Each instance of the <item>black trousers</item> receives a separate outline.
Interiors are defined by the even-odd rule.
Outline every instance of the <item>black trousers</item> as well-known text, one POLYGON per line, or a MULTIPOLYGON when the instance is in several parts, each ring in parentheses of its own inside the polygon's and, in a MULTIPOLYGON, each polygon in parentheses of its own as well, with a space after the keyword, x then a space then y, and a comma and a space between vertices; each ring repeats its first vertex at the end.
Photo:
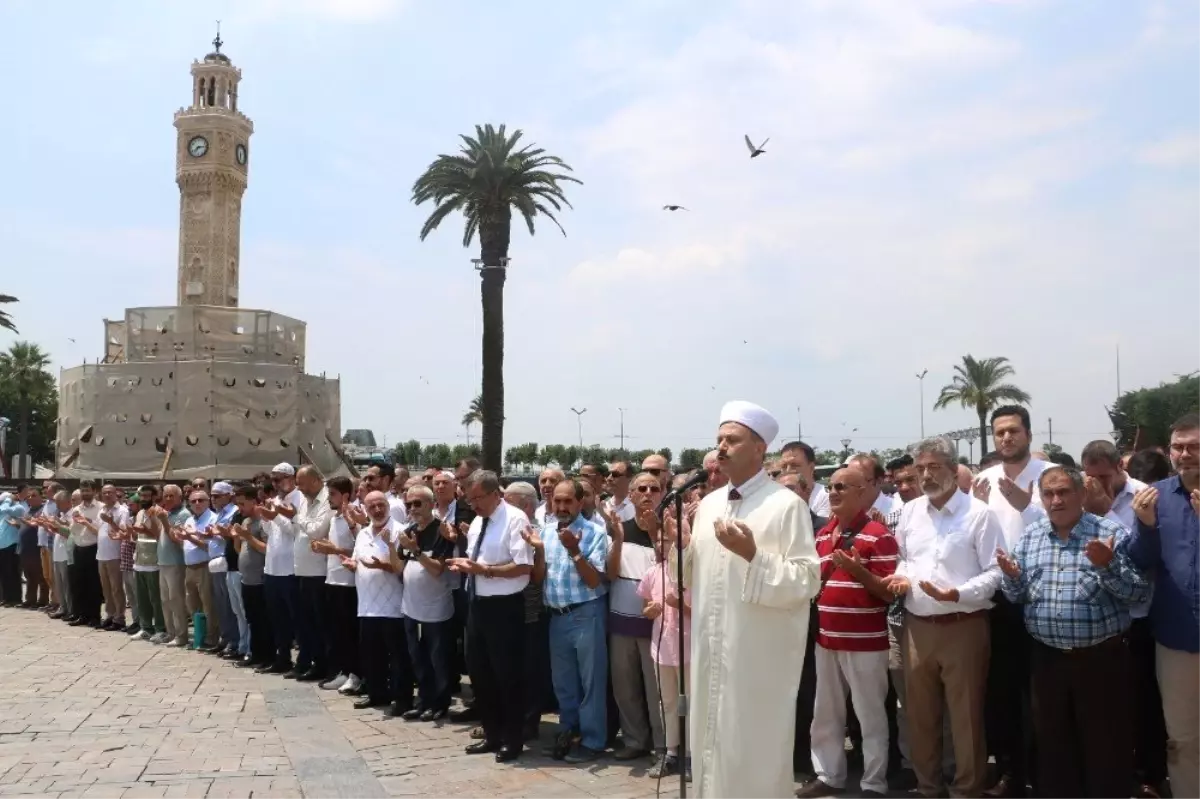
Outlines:
POLYGON ((1155 642, 1148 617, 1134 620, 1128 632, 1134 706, 1134 720, 1133 724, 1135 761, 1134 768, 1139 782, 1161 789, 1167 778, 1167 736, 1155 666, 1156 660, 1155 642))
POLYGON ((253 662, 266 665, 274 662, 276 650, 274 632, 268 611, 264 585, 248 585, 243 582, 242 589, 243 604, 250 633, 250 657, 253 662))
POLYGON ((323 604, 324 620, 323 624, 326 634, 326 661, 332 674, 361 675, 359 669, 359 653, 357 605, 357 592, 355 587, 326 584, 324 588, 325 596, 323 604))
POLYGON ((465 590, 460 587, 452 591, 455 611, 453 619, 453 625, 454 646, 452 654, 453 689, 456 693, 461 687, 461 676, 467 674, 466 645, 465 635, 467 619, 467 598, 465 590))
POLYGON ((397 703, 401 709, 409 709, 412 704, 412 680, 407 649, 407 643, 402 618, 359 617, 360 666, 369 699, 381 703, 392 701, 397 703))
POLYGON ((0 602, 7 604, 18 604, 21 600, 21 572, 18 551, 18 545, 15 543, 8 547, 0 548, 0 602))
POLYGON ((49 587, 42 572, 41 555, 40 549, 36 544, 32 546, 23 546, 20 555, 20 564, 25 580, 25 604, 41 606, 48 604, 49 598, 49 587))
POLYGON ((74 552, 74 565, 79 592, 73 594, 74 607, 79 617, 90 622, 99 622, 101 617, 102 592, 96 557, 98 549, 98 545, 84 546, 76 545, 74 552))
POLYGON ((1031 644, 1032 713, 1038 748, 1038 782, 1041 795, 1056 797, 1129 797, 1133 778, 1132 692, 1129 688, 1131 675, 1128 646, 1124 636, 1116 636, 1094 646, 1062 652, 1037 642, 1031 644))
POLYGON ((519 593, 497 596, 475 596, 470 602, 466 634, 468 669, 476 698, 475 707, 480 716, 486 740, 518 749, 522 748, 525 699, 524 648, 522 644, 524 633, 524 595, 519 593))
POLYGON ((1024 626, 1023 606, 1009 602, 998 591, 993 598, 995 605, 990 614, 991 649, 985 709, 985 726, 989 754, 995 757, 999 775, 1008 774, 1017 785, 1023 787, 1030 781, 1037 788, 1037 775, 1031 766, 1033 762, 1033 740, 1026 733, 1027 720, 1031 718, 1029 686, 1031 639, 1024 626))
POLYGON ((549 632, 549 619, 544 613, 535 622, 526 622, 524 626, 524 657, 526 681, 526 698, 524 722, 531 730, 537 730, 543 713, 548 712, 555 702, 550 667, 549 632))
POLYGON ((793 756, 793 770, 802 774, 812 774, 811 738, 810 733, 815 703, 816 680, 814 656, 815 644, 818 626, 815 608, 810 614, 807 641, 796 705, 796 723, 793 756))
POLYGON ((408 652, 418 692, 418 706, 423 710, 444 710, 450 707, 452 686, 451 673, 453 638, 453 619, 431 623, 419 622, 410 618, 403 618, 408 652))
POLYGON ((296 576, 298 591, 295 622, 295 632, 299 648, 296 664, 298 670, 314 669, 320 673, 324 673, 328 670, 326 638, 323 615, 323 603, 325 584, 325 575, 320 576, 296 576))
POLYGON ((294 619, 297 602, 297 588, 296 579, 293 575, 282 576, 264 575, 265 596, 273 633, 274 654, 273 659, 274 665, 292 665, 292 647, 294 640, 294 619))

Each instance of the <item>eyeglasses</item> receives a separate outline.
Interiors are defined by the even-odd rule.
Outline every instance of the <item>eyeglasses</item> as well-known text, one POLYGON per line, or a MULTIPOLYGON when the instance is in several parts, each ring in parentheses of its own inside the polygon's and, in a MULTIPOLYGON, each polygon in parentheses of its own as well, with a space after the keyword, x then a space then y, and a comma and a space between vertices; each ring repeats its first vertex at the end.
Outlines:
POLYGON ((192 504, 206 504, 209 500, 202 498, 198 498, 196 499, 191 499, 190 502, 192 504))
POLYGON ((642 472, 655 476, 659 476, 666 470, 657 468, 643 468, 642 472))
POLYGON ((662 490, 660 486, 643 484, 636 487, 636 490, 640 493, 661 493, 662 490))
POLYGON ((421 500, 406 500, 406 506, 412 508, 419 508, 424 506, 424 502, 421 500))
POLYGON ((612 471, 609 476, 613 479, 622 479, 628 475, 623 471, 612 471))
POLYGON ((842 493, 851 490, 857 490, 862 488, 863 486, 851 485, 841 482, 831 483, 828 489, 832 492, 837 493, 842 493))

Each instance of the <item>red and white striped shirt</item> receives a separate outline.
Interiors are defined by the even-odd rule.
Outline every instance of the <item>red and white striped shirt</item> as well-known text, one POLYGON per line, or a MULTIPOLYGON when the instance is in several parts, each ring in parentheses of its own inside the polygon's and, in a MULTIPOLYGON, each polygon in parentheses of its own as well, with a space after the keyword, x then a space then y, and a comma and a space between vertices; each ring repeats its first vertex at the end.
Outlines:
POLYGON ((894 573, 898 560, 898 545, 886 526, 868 518, 864 510, 853 520, 845 536, 836 515, 818 533, 815 541, 824 586, 817 600, 818 616, 818 643, 826 649, 848 651, 879 651, 888 649, 887 612, 888 602, 877 597, 847 571, 836 567, 831 557, 834 550, 852 548, 868 571, 881 579, 894 573), (853 532, 852 540, 847 536, 853 532))

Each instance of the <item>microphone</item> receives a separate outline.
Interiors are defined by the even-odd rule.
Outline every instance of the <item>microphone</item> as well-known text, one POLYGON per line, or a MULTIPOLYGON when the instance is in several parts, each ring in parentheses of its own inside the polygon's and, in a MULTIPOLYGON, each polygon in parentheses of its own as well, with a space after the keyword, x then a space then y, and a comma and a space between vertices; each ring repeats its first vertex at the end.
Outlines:
POLYGON ((665 494, 656 511, 656 514, 661 516, 677 496, 680 496, 697 487, 706 484, 709 476, 707 470, 701 469, 693 476, 677 489, 669 491, 665 494))

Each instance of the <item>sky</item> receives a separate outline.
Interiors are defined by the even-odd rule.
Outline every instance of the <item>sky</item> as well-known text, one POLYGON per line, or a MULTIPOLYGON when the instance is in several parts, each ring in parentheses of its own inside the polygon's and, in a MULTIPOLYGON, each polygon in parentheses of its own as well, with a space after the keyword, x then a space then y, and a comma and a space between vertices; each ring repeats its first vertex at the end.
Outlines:
POLYGON ((578 442, 577 407, 585 445, 617 446, 622 414, 627 447, 707 447, 725 400, 748 399, 773 411, 789 440, 798 428, 819 449, 904 447, 926 434, 972 426, 972 412, 931 406, 963 355, 1008 357, 1031 400, 1035 447, 1049 438, 1074 453, 1111 430, 1105 410, 1121 389, 1151 386, 1200 368, 1197 304, 1200 293, 1200 15, 1194 2, 1000 0, 614 0, 598 3, 365 0, 247 0, 189 3, 0 2, 7 121, 0 128, 0 292, 20 297, 13 310, 21 335, 49 350, 58 369, 103 355, 103 317, 120 318, 125 307, 174 304, 179 201, 174 179, 174 111, 191 102, 190 62, 210 51, 217 18, 226 53, 243 72, 238 105, 256 125, 243 216, 240 303, 307 320, 308 371, 341 376, 344 427, 373 429, 378 439, 463 443, 462 415, 479 386, 480 288, 456 217, 420 243, 417 232, 430 209, 409 202, 413 179, 478 123, 505 123, 571 165, 584 185, 565 188, 574 208, 561 216, 565 237, 546 220, 533 236, 514 226, 506 294, 506 445, 578 442), (765 155, 750 161, 742 136, 768 141, 765 155))

